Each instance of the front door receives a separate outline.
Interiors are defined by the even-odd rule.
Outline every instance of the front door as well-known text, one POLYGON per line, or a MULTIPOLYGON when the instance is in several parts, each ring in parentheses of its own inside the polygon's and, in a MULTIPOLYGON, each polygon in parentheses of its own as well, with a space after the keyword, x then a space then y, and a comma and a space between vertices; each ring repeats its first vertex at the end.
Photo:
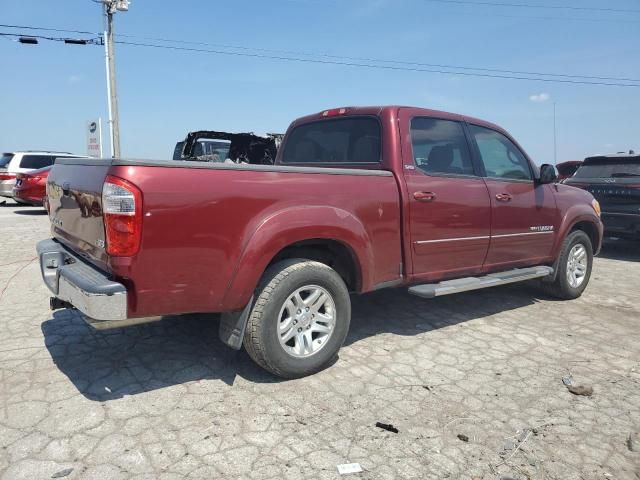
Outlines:
POLYGON ((486 185, 474 167, 470 149, 462 124, 452 120, 422 117, 400 119, 403 125, 409 125, 410 131, 403 143, 405 179, 409 198, 409 220, 413 281, 435 281, 449 277, 473 274, 481 270, 489 246, 490 224, 490 201, 486 185))
POLYGON ((477 146, 477 150, 485 172, 485 179, 492 205, 491 242, 485 264, 485 270, 497 270, 510 267, 540 264, 549 261, 559 222, 552 185, 543 185, 535 182, 532 167, 527 157, 508 137, 497 131, 474 125, 469 125, 469 130, 477 146))

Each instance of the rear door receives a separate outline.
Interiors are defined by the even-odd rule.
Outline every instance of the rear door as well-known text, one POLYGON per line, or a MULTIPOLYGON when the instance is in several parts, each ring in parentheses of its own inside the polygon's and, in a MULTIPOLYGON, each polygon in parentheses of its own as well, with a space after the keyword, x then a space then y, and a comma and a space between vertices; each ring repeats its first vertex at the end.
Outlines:
POLYGON ((490 202, 487 189, 474 164, 463 124, 453 120, 425 117, 411 117, 409 110, 400 110, 401 125, 409 131, 403 135, 402 145, 405 181, 408 189, 411 251, 414 280, 435 280, 480 272, 489 246, 490 224, 490 202))
POLYGON ((549 260, 559 222, 555 200, 551 185, 542 185, 535 182, 533 169, 527 157, 514 142, 502 133, 485 127, 469 124, 468 128, 475 145, 476 154, 481 161, 490 198, 492 211, 491 230, 491 241, 485 264, 485 270, 493 270, 511 267, 538 264, 549 260))

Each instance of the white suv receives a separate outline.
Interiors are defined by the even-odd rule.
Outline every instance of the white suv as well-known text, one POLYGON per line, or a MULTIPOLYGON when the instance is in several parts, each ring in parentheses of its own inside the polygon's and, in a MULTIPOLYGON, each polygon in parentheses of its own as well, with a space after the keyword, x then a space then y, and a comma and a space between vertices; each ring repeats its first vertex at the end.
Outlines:
POLYGON ((49 166, 54 164, 56 158, 87 158, 84 156, 80 156, 65 152, 39 151, 4 152, 0 158, 0 196, 12 198, 16 179, 16 174, 23 173, 49 166))

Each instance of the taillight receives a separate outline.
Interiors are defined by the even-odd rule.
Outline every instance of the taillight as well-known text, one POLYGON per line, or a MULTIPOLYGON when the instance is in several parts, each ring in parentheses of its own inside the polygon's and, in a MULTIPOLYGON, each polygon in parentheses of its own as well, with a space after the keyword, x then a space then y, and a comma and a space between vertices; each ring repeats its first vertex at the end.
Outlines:
POLYGON ((335 108, 337 109, 332 109, 321 112, 321 116, 326 117, 330 117, 342 115, 346 114, 349 110, 346 108, 335 108))
POLYGON ((107 175, 102 192, 102 201, 106 238, 106 252, 112 256, 126 257, 135 255, 139 251, 142 229, 142 194, 136 186, 125 180, 107 175))
POLYGON ((1 173, 0 174, 0 181, 10 180, 14 180, 16 178, 16 174, 12 173, 9 173, 3 172, 1 173))

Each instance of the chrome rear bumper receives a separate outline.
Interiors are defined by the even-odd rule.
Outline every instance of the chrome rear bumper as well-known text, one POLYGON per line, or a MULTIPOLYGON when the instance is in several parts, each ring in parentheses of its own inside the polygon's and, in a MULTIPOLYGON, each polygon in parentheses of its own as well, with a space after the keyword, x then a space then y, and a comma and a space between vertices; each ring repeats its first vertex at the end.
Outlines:
POLYGON ((89 264, 54 240, 49 239, 38 242, 37 247, 43 280, 55 297, 70 304, 84 314, 91 325, 101 322, 122 321, 127 319, 127 292, 125 286, 108 278, 105 274, 93 266, 89 264))

